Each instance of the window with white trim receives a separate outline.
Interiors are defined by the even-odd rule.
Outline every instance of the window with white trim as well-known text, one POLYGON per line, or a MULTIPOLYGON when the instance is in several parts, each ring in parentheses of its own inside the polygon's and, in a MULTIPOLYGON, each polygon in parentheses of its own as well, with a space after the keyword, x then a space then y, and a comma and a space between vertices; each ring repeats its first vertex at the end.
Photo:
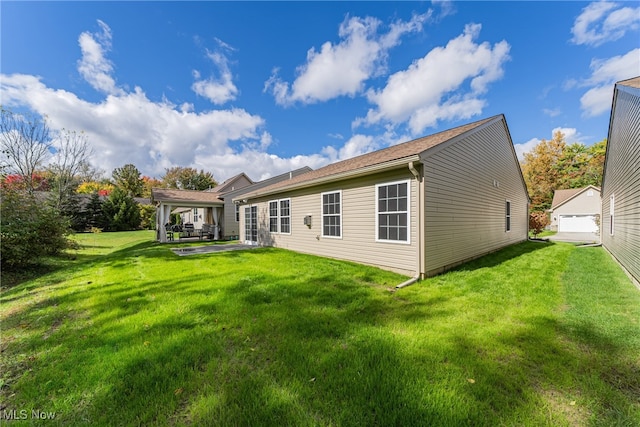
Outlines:
POLYGON ((278 201, 270 201, 269 204, 269 231, 272 233, 277 233, 278 231, 278 201))
POLYGON ((282 199, 278 200, 269 201, 269 231, 273 233, 290 234, 291 230, 291 199, 282 199))
POLYGON ((291 217, 290 207, 291 203, 290 199, 279 200, 279 205, 280 209, 279 213, 280 217, 279 226, 280 224, 280 233, 287 234, 291 233, 291 220, 290 215, 291 217))
POLYGON ((376 210, 377 236, 376 240, 384 241, 409 243, 409 223, 410 219, 409 210, 410 203, 409 188, 409 181, 401 181, 376 185, 376 210))
POLYGON ((334 192, 321 193, 322 203, 322 236, 325 237, 341 238, 341 207, 342 191, 336 191, 334 192))
POLYGON ((235 205, 235 221, 238 222, 240 221, 240 206, 237 202, 235 205))
POLYGON ((610 207, 609 211, 610 217, 610 235, 614 235, 614 226, 615 214, 614 210, 615 206, 615 199, 614 195, 610 195, 610 207))
POLYGON ((507 200, 506 202, 505 200, 505 231, 507 232, 511 231, 511 202, 507 200))

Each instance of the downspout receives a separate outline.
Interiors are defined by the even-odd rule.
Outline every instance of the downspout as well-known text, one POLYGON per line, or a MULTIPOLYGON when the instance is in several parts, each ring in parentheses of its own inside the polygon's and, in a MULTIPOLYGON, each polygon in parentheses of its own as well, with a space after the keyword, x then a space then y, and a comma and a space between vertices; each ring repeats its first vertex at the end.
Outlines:
POLYGON ((417 200, 418 216, 418 234, 417 261, 417 267, 415 276, 408 280, 396 286, 396 290, 416 283, 421 277, 422 256, 423 236, 423 222, 422 191, 421 181, 419 171, 415 168, 413 160, 408 163, 408 168, 415 178, 417 183, 418 189, 417 193, 418 195, 417 200))

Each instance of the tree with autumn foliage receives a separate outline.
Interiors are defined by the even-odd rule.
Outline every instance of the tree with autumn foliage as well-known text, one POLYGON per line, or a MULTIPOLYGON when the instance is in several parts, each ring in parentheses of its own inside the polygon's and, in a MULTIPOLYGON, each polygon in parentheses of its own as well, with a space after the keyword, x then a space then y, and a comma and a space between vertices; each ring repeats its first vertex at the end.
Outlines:
POLYGON ((535 239, 545 228, 550 222, 549 215, 545 212, 539 211, 535 211, 530 213, 529 220, 529 229, 533 234, 535 239))
POLYGON ((197 190, 202 191, 216 186, 217 182, 214 178, 212 173, 202 170, 198 171, 197 169, 188 167, 173 167, 165 170, 165 175, 161 177, 162 183, 165 188, 171 188, 189 190, 197 190))
POLYGON ((114 169, 112 176, 115 186, 121 189, 131 197, 139 197, 142 195, 144 187, 142 178, 140 172, 134 164, 127 164, 122 167, 114 169))
POLYGON ((158 188, 163 186, 163 182, 162 181, 155 178, 150 177, 146 176, 142 176, 143 186, 143 188, 142 197, 151 198, 151 190, 154 188, 158 188))
POLYGON ((580 188, 590 185, 600 186, 601 184, 604 162, 604 154, 606 150, 606 139, 588 147, 580 143, 566 144, 565 136, 561 131, 557 131, 551 140, 542 140, 529 152, 524 154, 524 158, 521 164, 523 175, 527 185, 533 211, 543 211, 551 207, 554 191, 560 189, 580 188))
POLYGON ((80 184, 76 190, 80 194, 92 194, 96 193, 100 196, 107 196, 111 194, 115 187, 112 183, 105 182, 87 181, 80 184))

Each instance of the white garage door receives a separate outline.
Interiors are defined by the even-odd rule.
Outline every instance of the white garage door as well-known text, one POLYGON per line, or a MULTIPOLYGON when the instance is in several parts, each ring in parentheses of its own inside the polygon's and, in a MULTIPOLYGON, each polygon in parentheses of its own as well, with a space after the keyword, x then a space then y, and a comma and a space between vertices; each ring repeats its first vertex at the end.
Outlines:
POLYGON ((590 232, 594 233, 598 231, 598 229, 594 215, 561 215, 559 217, 558 232, 590 232))

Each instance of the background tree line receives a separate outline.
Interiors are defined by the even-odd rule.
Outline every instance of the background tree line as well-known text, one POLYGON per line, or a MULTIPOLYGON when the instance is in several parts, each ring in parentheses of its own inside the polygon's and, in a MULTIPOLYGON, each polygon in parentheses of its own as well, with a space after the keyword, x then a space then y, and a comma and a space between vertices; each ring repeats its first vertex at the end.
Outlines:
POLYGON ((550 210, 555 190, 581 188, 591 185, 601 187, 607 140, 605 139, 590 146, 579 143, 567 144, 563 132, 557 131, 551 140, 542 140, 529 152, 524 154, 521 167, 531 200, 530 229, 540 231, 548 224, 549 220, 546 210, 550 210))
POLYGON ((81 132, 63 129, 57 132, 51 131, 47 118, 28 114, 18 114, 1 107, 0 126, 0 214, 1 221, 0 252, 2 268, 16 268, 37 262, 42 256, 57 254, 70 246, 69 233, 92 230, 119 231, 155 227, 155 209, 150 203, 138 203, 137 198, 151 199, 151 188, 157 187, 202 190, 214 187, 218 184, 211 173, 186 167, 176 167, 165 170, 165 174, 159 179, 143 176, 134 164, 127 164, 113 170, 110 179, 104 177, 104 172, 91 166, 89 160, 93 153, 87 135, 81 132))

